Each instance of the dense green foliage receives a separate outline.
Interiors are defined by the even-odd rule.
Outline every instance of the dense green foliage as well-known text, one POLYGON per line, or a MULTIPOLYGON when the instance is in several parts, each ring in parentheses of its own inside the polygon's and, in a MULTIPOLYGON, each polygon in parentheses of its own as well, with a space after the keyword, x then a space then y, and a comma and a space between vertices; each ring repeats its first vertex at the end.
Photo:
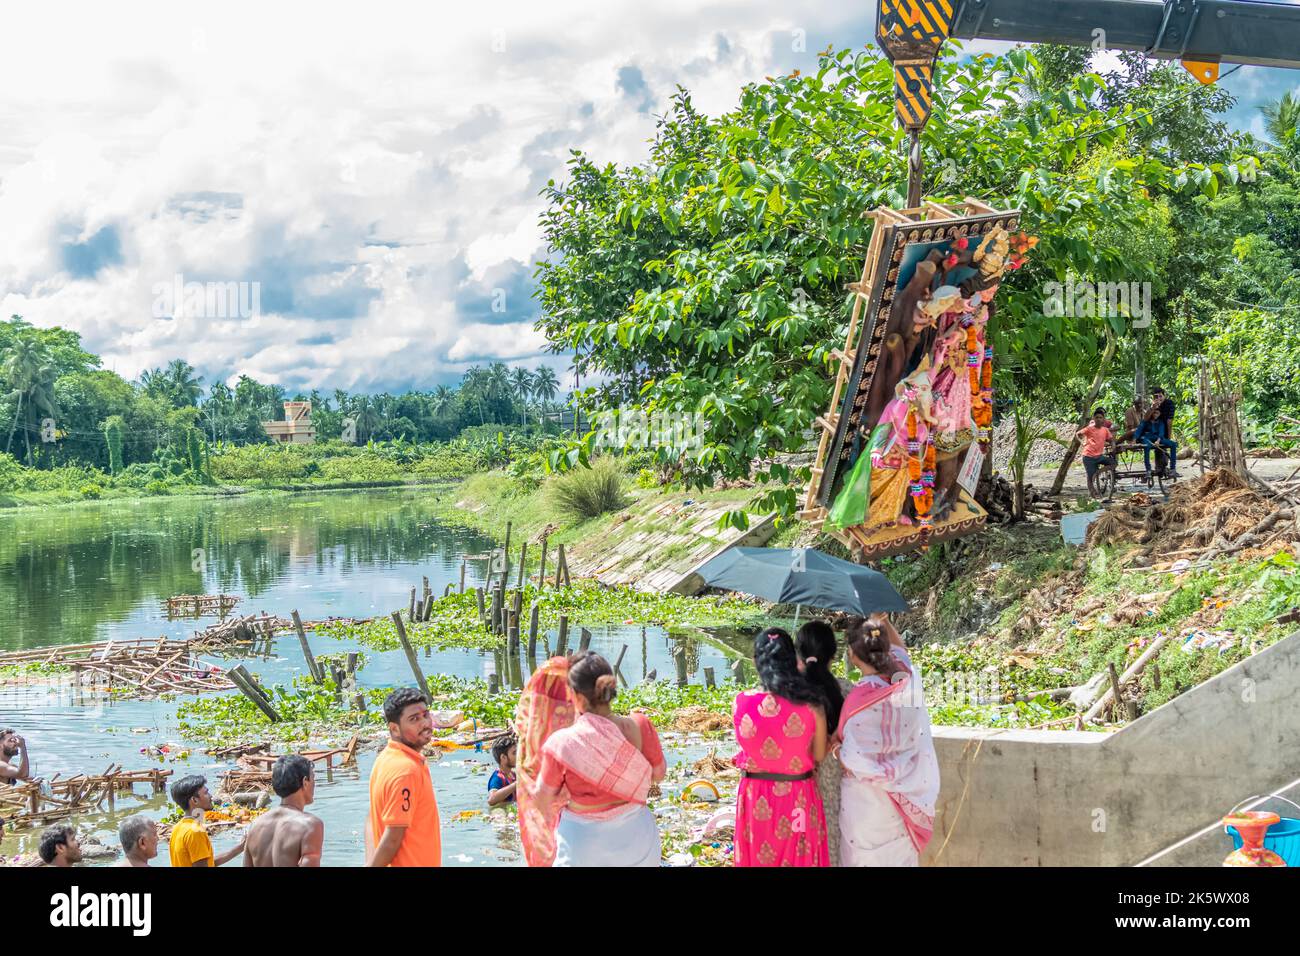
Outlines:
MULTIPOLYGON (((761 502, 790 512, 803 479, 773 455, 800 450, 814 417, 824 411, 831 387, 830 349, 841 344, 848 317, 845 284, 858 276, 871 227, 862 214, 879 205, 901 207, 905 185, 904 149, 893 115, 891 65, 870 51, 823 53, 818 71, 747 85, 735 110, 713 119, 698 112, 683 90, 663 117, 645 163, 618 168, 575 153, 567 183, 550 185, 543 226, 554 255, 538 268, 544 328, 555 350, 574 350, 579 371, 607 376, 584 396, 593 409, 636 408, 650 415, 703 416, 707 428, 698 450, 661 442, 659 461, 699 485, 720 478, 776 479, 761 502)), ((1086 71, 1086 58, 1049 47, 962 59, 953 49, 940 61, 934 114, 922 138, 927 197, 951 200, 970 195, 1024 211, 1023 227, 1040 240, 1026 267, 1005 280, 993 334, 999 389, 1067 408, 1081 400, 1094 377, 1120 379, 1100 357, 1117 352, 1127 360, 1144 340, 1154 376, 1172 382, 1180 359, 1197 352, 1216 325, 1211 305, 1223 297, 1198 293, 1191 322, 1180 327, 1175 303, 1195 282, 1210 283, 1221 272, 1232 238, 1213 223, 1227 207, 1255 208, 1253 195, 1273 170, 1215 118, 1232 100, 1169 67, 1133 69, 1105 77, 1086 71), (1072 280, 1151 283, 1155 329, 1141 341, 1127 315, 1047 315, 1045 285, 1072 280)), ((575 454, 554 457, 558 467, 589 456, 599 438, 593 431, 575 454)))
MULTIPOLYGON (((350 395, 344 391, 289 395, 284 388, 241 376, 233 389, 218 380, 206 394, 192 367, 181 359, 147 372, 134 384, 100 367, 100 358, 82 349, 79 334, 58 328, 40 329, 15 316, 0 325, 0 416, 4 444, 0 448, 28 466, 55 472, 65 468, 94 469, 112 476, 149 473, 149 480, 169 484, 187 472, 200 484, 208 479, 209 446, 215 446, 212 477, 267 478, 257 467, 268 463, 282 481, 316 478, 294 470, 300 459, 277 459, 262 423, 282 419, 284 400, 312 401, 312 418, 318 439, 356 447, 392 444, 397 467, 363 477, 347 464, 334 481, 391 481, 413 476, 403 469, 415 446, 461 438, 480 468, 510 461, 510 449, 494 456, 478 452, 502 432, 532 436, 558 431, 563 417, 555 413, 559 383, 552 368, 511 370, 501 363, 468 369, 457 389, 444 386, 398 395, 350 395), (237 460, 245 446, 261 446, 245 461, 237 460)), ((65 479, 27 478, 24 483, 36 487, 67 486, 65 479)), ((333 447, 312 460, 334 459, 350 453, 333 447)), ((22 490, 12 481, 0 490, 22 490)))

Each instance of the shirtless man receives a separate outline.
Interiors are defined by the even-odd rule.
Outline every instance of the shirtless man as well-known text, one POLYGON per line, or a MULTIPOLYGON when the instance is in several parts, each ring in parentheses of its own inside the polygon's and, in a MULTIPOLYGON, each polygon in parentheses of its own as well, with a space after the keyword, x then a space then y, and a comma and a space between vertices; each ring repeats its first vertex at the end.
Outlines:
POLYGON ((153 820, 140 814, 127 817, 119 827, 119 837, 125 856, 114 866, 121 867, 149 868, 151 860, 157 857, 159 840, 157 826, 153 820))
POLYGON ((278 757, 272 772, 272 787, 281 800, 280 806, 265 813, 253 822, 247 838, 244 865, 254 867, 320 867, 324 828, 320 819, 306 812, 305 808, 313 801, 315 780, 313 763, 302 755, 291 754, 278 757))
POLYGON ((5 729, 0 732, 0 781, 9 784, 13 784, 30 779, 30 765, 28 748, 24 738, 12 729, 5 729), (14 759, 21 753, 19 761, 14 759))

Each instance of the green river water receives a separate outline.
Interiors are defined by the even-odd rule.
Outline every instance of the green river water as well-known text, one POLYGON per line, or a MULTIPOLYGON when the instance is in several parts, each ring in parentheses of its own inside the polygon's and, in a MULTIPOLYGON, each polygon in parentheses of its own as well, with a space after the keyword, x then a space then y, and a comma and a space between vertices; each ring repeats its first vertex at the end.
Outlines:
MULTIPOLYGON (((163 599, 176 594, 225 593, 241 597, 237 613, 300 611, 304 619, 372 616, 406 606, 410 588, 426 575, 436 594, 458 579, 462 557, 470 556, 468 586, 481 583, 491 542, 476 532, 445 524, 433 518, 434 489, 388 489, 272 496, 143 500, 0 512, 0 650, 110 639, 188 635, 213 620, 168 620, 163 599)), ((141 748, 164 743, 191 747, 189 759, 167 763, 176 775, 201 772, 213 783, 232 764, 203 755, 201 745, 183 740, 175 724, 176 701, 84 700, 57 688, 18 684, 0 687, 0 724, 17 728, 28 739, 38 777, 99 772, 115 761, 130 770, 150 765, 141 748)), ((511 865, 519 861, 512 818, 503 813, 454 822, 460 811, 485 809, 489 755, 461 751, 445 756, 431 767, 442 815, 445 865, 511 865)), ((373 753, 319 783, 314 810, 327 824, 323 865, 360 865, 363 857, 362 830, 367 802, 366 782, 373 753)), ((672 648, 687 641, 694 683, 705 665, 722 672, 729 658, 717 645, 653 627, 594 627, 593 648, 614 656, 623 644, 630 646, 622 671, 635 681, 651 670, 673 674, 672 648)), ((116 848, 115 824, 129 812, 163 813, 165 796, 147 796, 137 787, 138 799, 122 798, 113 810, 74 819, 81 830, 116 848)), ((295 637, 279 637, 270 656, 247 663, 265 684, 286 683, 306 671, 295 637)), ((455 650, 421 655, 424 672, 480 677, 495 668, 490 652, 455 650)), ((359 675, 362 686, 391 686, 410 681, 401 652, 369 652, 370 662, 359 675)), ((1 856, 34 850, 35 830, 7 831, 0 845, 1 856)), ((356 649, 354 644, 314 636, 313 648, 317 654, 356 649)), ((696 756, 703 744, 688 739, 669 759, 696 756)), ((219 852, 236 838, 223 833, 214 839, 219 852)), ((167 863, 165 845, 156 864, 167 863)))

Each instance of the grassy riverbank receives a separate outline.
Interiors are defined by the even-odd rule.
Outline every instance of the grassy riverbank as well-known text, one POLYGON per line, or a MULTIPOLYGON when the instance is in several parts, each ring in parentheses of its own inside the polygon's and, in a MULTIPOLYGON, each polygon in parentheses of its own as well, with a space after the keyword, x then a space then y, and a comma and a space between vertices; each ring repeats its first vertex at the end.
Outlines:
POLYGON ((113 474, 91 467, 71 464, 52 468, 30 468, 0 453, 0 508, 52 505, 95 500, 129 500, 164 497, 206 497, 249 493, 381 488, 448 483, 530 452, 536 441, 501 444, 484 441, 455 440, 421 445, 399 442, 350 445, 335 441, 308 445, 216 445, 203 457, 198 466, 176 459, 134 464, 113 474))

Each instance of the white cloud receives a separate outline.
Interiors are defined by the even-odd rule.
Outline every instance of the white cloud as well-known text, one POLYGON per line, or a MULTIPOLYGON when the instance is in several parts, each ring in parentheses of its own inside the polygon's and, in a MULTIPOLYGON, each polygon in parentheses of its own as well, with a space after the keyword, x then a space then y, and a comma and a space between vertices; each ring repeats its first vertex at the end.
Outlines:
POLYGON ((583 149, 601 161, 639 162, 677 84, 689 87, 698 108, 715 113, 732 107, 742 84, 793 65, 811 66, 826 44, 857 47, 872 37, 872 11, 823 0, 792 6, 783 0, 696 0, 459 4, 373 0, 369 4, 137 1, 125 6, 89 1, 18 5, 6 10, 6 46, 0 70, 0 315, 18 312, 38 325, 71 327, 112 367, 128 376, 181 356, 210 381, 247 372, 291 387, 399 388, 455 379, 467 364, 493 359, 562 365, 532 328, 525 276, 544 251, 537 222, 544 180, 563 177, 569 149, 583 149), (153 314, 153 287, 178 275, 198 281, 259 282, 263 314, 252 319, 158 319, 153 314), (483 299, 513 275, 508 310, 497 323, 483 299))

